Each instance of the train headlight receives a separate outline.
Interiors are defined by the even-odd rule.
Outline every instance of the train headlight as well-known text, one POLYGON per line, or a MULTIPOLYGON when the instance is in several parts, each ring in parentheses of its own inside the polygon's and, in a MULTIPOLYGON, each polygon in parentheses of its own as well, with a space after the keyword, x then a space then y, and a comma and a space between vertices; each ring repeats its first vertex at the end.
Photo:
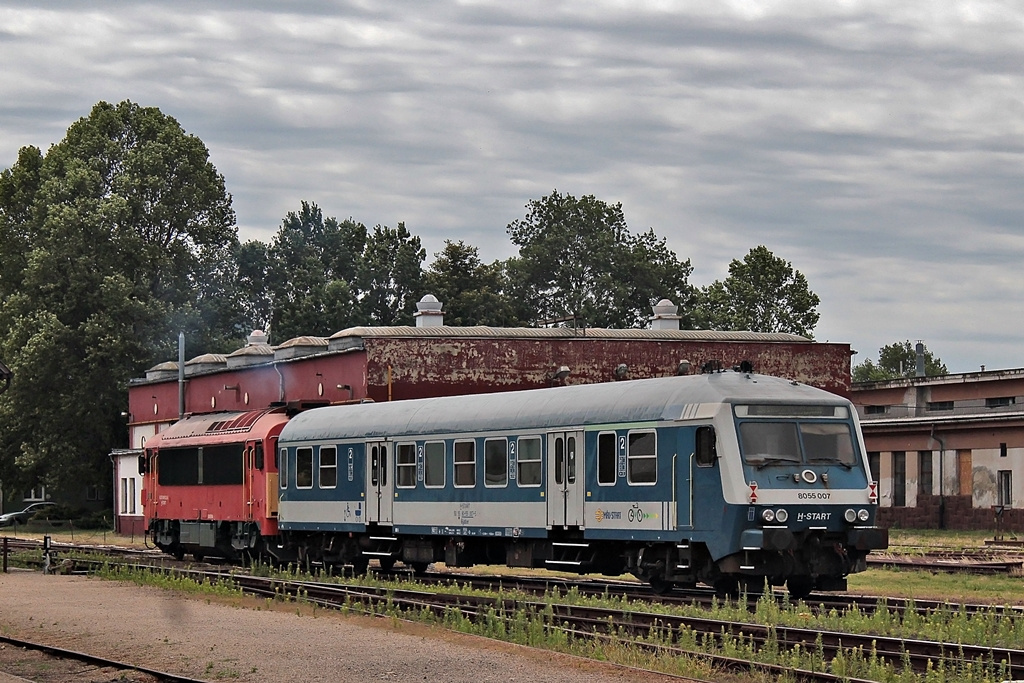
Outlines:
POLYGON ((869 518, 869 514, 868 510, 864 509, 860 509, 857 515, 860 522, 867 522, 869 518))
POLYGON ((761 514, 762 521, 766 523, 771 523, 775 521, 775 514, 773 510, 769 509, 764 509, 761 514))
POLYGON ((775 516, 776 520, 780 523, 785 523, 788 519, 788 512, 784 509, 781 508, 776 511, 775 516))
POLYGON ((853 509, 847 509, 844 513, 844 518, 847 523, 854 523, 857 519, 857 512, 853 509))

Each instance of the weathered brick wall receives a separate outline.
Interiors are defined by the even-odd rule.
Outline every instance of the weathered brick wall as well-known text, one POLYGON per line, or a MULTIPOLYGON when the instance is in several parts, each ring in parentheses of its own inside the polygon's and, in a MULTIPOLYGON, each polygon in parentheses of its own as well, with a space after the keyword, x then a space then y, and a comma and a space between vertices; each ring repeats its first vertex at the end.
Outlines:
POLYGON ((938 496, 928 496, 918 495, 917 507, 888 507, 878 508, 878 525, 890 528, 917 529, 933 529, 944 528, 954 530, 987 530, 1020 535, 1024 530, 1024 509, 1005 509, 997 520, 997 512, 990 508, 974 508, 970 496, 944 496, 945 511, 943 515, 944 525, 940 524, 940 500, 938 496))

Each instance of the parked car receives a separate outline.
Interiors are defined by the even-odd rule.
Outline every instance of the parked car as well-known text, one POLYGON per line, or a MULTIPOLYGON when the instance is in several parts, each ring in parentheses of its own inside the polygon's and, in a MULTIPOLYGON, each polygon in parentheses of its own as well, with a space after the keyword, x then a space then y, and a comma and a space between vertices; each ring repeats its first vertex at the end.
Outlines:
POLYGON ((14 526, 18 524, 25 524, 34 516, 43 509, 55 508, 56 504, 52 502, 37 502, 29 505, 23 510, 0 515, 0 527, 14 526))

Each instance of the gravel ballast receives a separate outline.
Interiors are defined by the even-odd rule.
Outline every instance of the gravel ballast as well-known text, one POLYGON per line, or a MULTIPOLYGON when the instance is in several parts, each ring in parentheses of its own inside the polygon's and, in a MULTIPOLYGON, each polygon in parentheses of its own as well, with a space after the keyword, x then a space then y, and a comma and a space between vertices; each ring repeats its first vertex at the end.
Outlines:
MULTIPOLYGON (((602 663, 513 645, 398 620, 347 615, 295 605, 267 605, 265 600, 187 596, 167 590, 74 575, 64 576, 17 570, 0 575, 0 631, 6 636, 43 643, 206 680, 255 681, 450 681, 456 683, 524 682, 535 683, 652 683, 680 679, 628 670, 602 663)), ((0 651, 0 671, 6 671, 0 651)))

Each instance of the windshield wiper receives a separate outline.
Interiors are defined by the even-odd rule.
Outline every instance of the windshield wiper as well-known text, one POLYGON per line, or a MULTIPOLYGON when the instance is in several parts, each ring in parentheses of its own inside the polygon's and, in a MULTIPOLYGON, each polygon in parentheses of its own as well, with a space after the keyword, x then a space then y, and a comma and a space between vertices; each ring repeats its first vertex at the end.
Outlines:
POLYGON ((816 457, 814 458, 808 458, 808 463, 830 463, 838 465, 849 471, 853 468, 853 465, 849 464, 837 459, 824 457, 816 457))
POLYGON ((764 458, 761 462, 756 465, 757 470, 760 470, 767 466, 777 464, 787 463, 794 464, 798 464, 799 461, 787 458, 775 457, 771 457, 767 458, 764 458))

